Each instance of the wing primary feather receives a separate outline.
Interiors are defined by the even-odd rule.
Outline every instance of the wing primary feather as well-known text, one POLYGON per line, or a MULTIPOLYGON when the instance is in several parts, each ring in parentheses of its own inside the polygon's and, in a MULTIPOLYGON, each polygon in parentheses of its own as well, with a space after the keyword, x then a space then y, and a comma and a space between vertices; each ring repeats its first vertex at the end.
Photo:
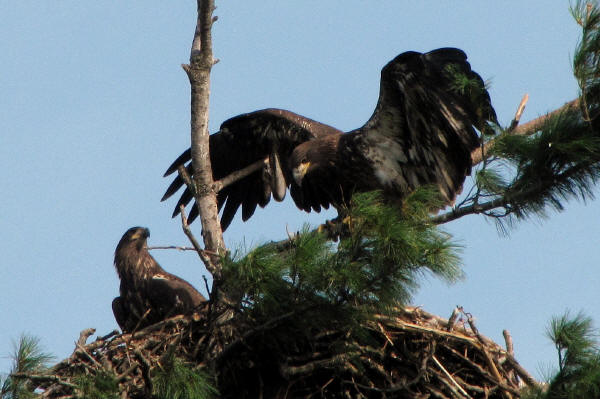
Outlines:
POLYGON ((270 183, 274 199, 280 202, 284 199, 286 194, 287 186, 284 176, 279 156, 276 150, 272 151, 269 157, 270 171, 270 175, 271 179, 270 183))
POLYGON ((172 182, 169 186, 161 199, 161 203, 173 195, 175 193, 182 187, 184 183, 182 178, 180 176, 176 176, 172 182))
POLYGON ((169 167, 163 176, 164 177, 168 176, 177 170, 179 166, 191 160, 191 148, 189 148, 180 155, 169 167))
POLYGON ((196 203, 194 203, 189 213, 188 218, 188 224, 191 224, 199 215, 198 207, 196 203))
POLYGON ((175 207, 173 212, 172 217, 176 217, 180 212, 180 205, 188 206, 189 202, 193 199, 193 196, 191 192, 187 187, 182 194, 175 207))

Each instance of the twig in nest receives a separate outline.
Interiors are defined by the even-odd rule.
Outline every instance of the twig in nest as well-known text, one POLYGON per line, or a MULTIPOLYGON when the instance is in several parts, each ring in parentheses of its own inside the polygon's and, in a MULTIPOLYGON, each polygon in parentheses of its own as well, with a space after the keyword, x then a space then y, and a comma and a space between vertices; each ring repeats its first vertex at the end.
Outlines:
POLYGON ((71 388, 77 388, 77 386, 68 382, 62 380, 58 377, 54 375, 36 375, 25 373, 14 373, 9 375, 10 377, 20 379, 26 379, 30 380, 34 382, 39 382, 41 383, 46 382, 50 382, 65 386, 71 388))
POLYGON ((134 351, 135 356, 137 357, 139 361, 141 366, 143 379, 146 385, 146 389, 148 392, 152 392, 152 385, 153 387, 152 381, 150 377, 151 364, 150 363, 143 354, 137 347, 134 351))
POLYGON ((80 353, 84 355, 96 366, 102 369, 102 365, 85 349, 85 347, 78 342, 76 345, 77 348, 76 353, 80 353))
POLYGON ((148 308, 138 322, 132 332, 131 336, 133 337, 134 333, 138 330, 142 323, 151 311, 153 309, 149 308, 148 308))
POLYGON ((460 311, 458 307, 455 307, 453 310, 451 315, 449 319, 446 327, 446 331, 450 332, 451 331, 455 328, 454 327, 456 320, 460 313, 460 311))
POLYGON ((463 395, 467 398, 472 398, 468 394, 463 388, 452 376, 446 369, 439 361, 435 355, 431 355, 433 356, 431 357, 434 362, 446 376, 455 386, 460 392, 463 395))
POLYGON ((505 340, 507 353, 512 356, 514 356, 514 350, 512 338, 508 330, 504 329, 503 331, 503 335, 505 340))
MULTIPOLYGON (((477 338, 482 344, 481 349, 483 353, 488 366, 492 372, 493 376, 497 379, 498 383, 501 383, 503 379, 498 370, 495 363, 487 349, 485 340, 475 325, 472 315, 469 313, 465 313, 468 322, 470 326, 477 338)), ((508 399, 513 397, 507 392, 503 392, 503 395, 508 399)))
POLYGON ((81 331, 80 334, 79 338, 76 344, 78 346, 82 346, 86 344, 88 338, 96 332, 96 329, 92 328, 88 328, 81 331))
POLYGON ((527 385, 533 387, 539 387, 540 385, 535 378, 524 369, 516 360, 513 356, 509 355, 507 358, 507 361, 514 369, 527 385))
POLYGON ((114 336, 119 334, 119 331, 115 329, 106 335, 101 337, 98 337, 95 342, 98 342, 105 341, 114 336))

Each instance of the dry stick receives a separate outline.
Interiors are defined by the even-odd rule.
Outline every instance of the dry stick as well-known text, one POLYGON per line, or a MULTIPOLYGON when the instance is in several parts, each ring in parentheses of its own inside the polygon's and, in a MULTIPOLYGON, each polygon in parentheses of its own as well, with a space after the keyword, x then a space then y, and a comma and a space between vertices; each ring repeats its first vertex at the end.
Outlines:
MULTIPOLYGON (((476 363, 455 349, 451 347, 447 347, 446 350, 448 350, 452 353, 458 358, 462 361, 466 363, 475 370, 483 377, 489 381, 493 384, 497 385, 501 388, 508 391, 518 395, 518 390, 508 385, 501 381, 499 381, 480 365, 476 363)), ((537 383, 533 384, 537 386, 537 383)))
POLYGON ((460 313, 458 306, 457 308, 456 306, 453 310, 451 315, 447 322, 446 331, 450 332, 451 331, 454 329, 454 325, 457 318, 460 313))
POLYGON ((236 171, 219 180, 214 182, 213 187, 214 191, 217 192, 221 191, 224 188, 234 183, 263 168, 269 162, 268 157, 262 160, 259 160, 247 166, 242 169, 236 171))
POLYGON ((471 398, 471 397, 463 388, 452 376, 441 363, 436 357, 434 354, 431 358, 434 362, 446 376, 456 387, 460 392, 462 394, 467 398, 471 398))
MULTIPOLYGON (((214 277, 213 272, 215 268, 211 258, 207 255, 206 251, 202 249, 199 243, 191 231, 189 226, 184 204, 180 204, 180 212, 182 224, 182 228, 184 232, 192 244, 208 271, 212 273, 214 277)), ((196 187, 184 166, 180 165, 178 168, 179 175, 184 181, 188 187, 196 197, 195 191, 196 187)))
POLYGON ((36 375, 25 373, 14 373, 9 375, 13 378, 28 379, 35 382, 37 381, 41 383, 46 381, 54 383, 68 387, 73 389, 77 388, 77 385, 72 384, 68 382, 64 381, 53 375, 36 375))
MULTIPOLYGON (((509 356, 513 356, 514 358, 514 352, 513 341, 511 336, 508 330, 504 329, 502 332, 505 340, 506 348, 508 355, 509 356)), ((516 383, 518 384, 518 378, 514 370, 510 370, 509 375, 511 380, 516 383)))
POLYGON ((96 328, 88 328, 81 331, 80 334, 79 338, 76 344, 76 345, 81 346, 85 345, 88 338, 96 332, 96 328))
POLYGON ((210 272, 214 267, 211 258, 206 255, 206 251, 201 248, 199 243, 191 231, 187 220, 187 216, 185 212, 185 207, 182 203, 180 206, 180 213, 181 217, 182 225, 184 232, 194 247, 200 258, 210 272))
POLYGON ((76 343, 76 347, 77 347, 76 353, 80 353, 83 354, 87 358, 96 366, 102 369, 102 365, 86 350, 84 346, 78 343, 76 343))
MULTIPOLYGON (((467 317, 467 320, 471 328, 478 339, 482 344, 481 348, 488 366, 491 370, 493 375, 497 380, 500 383, 503 379, 498 370, 493 360, 486 347, 486 343, 484 339, 475 325, 473 318, 470 314, 466 313, 467 317)), ((502 392, 507 399, 511 399, 513 397, 507 392, 502 392)))
POLYGON ((514 356, 514 352, 513 341, 511 336, 508 330, 504 329, 503 332, 502 331, 505 340, 507 352, 510 356, 514 356))
POLYGON ((119 334, 119 331, 115 329, 106 335, 101 337, 98 337, 94 343, 101 341, 105 341, 108 339, 113 337, 114 336, 119 334))
POLYGON ((509 355, 507 358, 507 362, 509 362, 511 366, 523 380, 528 386, 535 387, 539 387, 540 385, 535 378, 524 369, 516 360, 513 356, 509 355))
POLYGON ((192 247, 178 246, 153 246, 149 247, 146 247, 147 250, 160 250, 175 249, 181 251, 196 251, 196 249, 192 247))
POLYGON ((527 103, 529 99, 529 95, 525 94, 522 99, 519 105, 515 114, 515 116, 511 122, 511 123, 508 130, 512 131, 516 128, 520 121, 522 115, 525 109, 527 103))

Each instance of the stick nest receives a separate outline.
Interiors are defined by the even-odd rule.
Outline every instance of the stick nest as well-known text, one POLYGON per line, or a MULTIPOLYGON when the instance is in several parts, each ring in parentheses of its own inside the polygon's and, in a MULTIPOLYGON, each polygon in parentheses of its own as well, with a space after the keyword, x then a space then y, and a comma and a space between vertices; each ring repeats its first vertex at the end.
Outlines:
POLYGON ((42 390, 42 398, 72 398, 82 396, 77 379, 84 375, 114 374, 123 398, 153 398, 153 372, 162 368, 168 358, 174 356, 193 368, 203 368, 215 375, 220 397, 243 398, 459 398, 519 398, 522 387, 538 384, 516 361, 512 354, 478 332, 470 315, 464 314, 455 322, 456 310, 449 321, 414 307, 403 307, 387 315, 377 315, 367 322, 368 339, 356 340, 346 331, 327 330, 315 331, 310 342, 301 340, 273 350, 272 342, 279 341, 271 335, 277 332, 277 327, 256 329, 234 338, 209 362, 205 362, 209 331, 206 313, 171 318, 131 334, 119 334, 115 331, 88 344, 87 340, 96 330, 83 330, 71 356, 57 364, 45 375, 19 377, 29 379, 31 384, 42 390))

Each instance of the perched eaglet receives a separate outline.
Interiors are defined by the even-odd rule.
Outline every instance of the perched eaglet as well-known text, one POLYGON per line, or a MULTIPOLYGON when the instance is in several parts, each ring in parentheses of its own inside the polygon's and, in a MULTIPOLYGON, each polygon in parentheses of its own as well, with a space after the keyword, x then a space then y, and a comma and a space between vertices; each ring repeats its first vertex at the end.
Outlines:
POLYGON ((148 228, 138 227, 132 227, 124 234, 119 242, 115 251, 114 264, 120 279, 120 296, 114 299, 112 303, 113 312, 116 320, 123 332, 130 332, 136 328, 142 328, 158 322, 174 315, 186 313, 206 300, 192 285, 180 278, 165 271, 148 252, 146 241, 150 234, 148 228))
MULTIPOLYGON (((221 226, 226 230, 241 205, 244 222, 252 216, 257 206, 265 207, 272 196, 278 201, 282 201, 288 187, 297 207, 306 211, 319 211, 332 205, 337 208, 348 203, 353 193, 377 190, 382 190, 387 201, 398 202, 418 186, 429 185, 436 186, 447 205, 453 202, 471 168, 471 153, 480 143, 478 132, 488 131, 497 120, 489 95, 480 76, 472 70, 463 51, 453 48, 441 48, 428 53, 406 52, 393 59, 381 71, 380 94, 374 113, 362 127, 347 133, 285 110, 267 109, 237 116, 225 121, 218 132, 210 136, 210 153, 214 179, 218 180, 257 161, 267 160, 264 167, 218 192, 218 209, 222 209, 221 226)), ((165 177, 183 166, 192 175, 191 152, 188 148, 167 170, 165 177)), ((183 180, 178 175, 162 197, 166 200, 183 186, 183 180)), ((193 198, 187 187, 178 201, 173 217, 178 214, 180 204, 187 205, 193 198)), ((198 209, 194 203, 189 216, 190 223, 198 216, 198 209)))

